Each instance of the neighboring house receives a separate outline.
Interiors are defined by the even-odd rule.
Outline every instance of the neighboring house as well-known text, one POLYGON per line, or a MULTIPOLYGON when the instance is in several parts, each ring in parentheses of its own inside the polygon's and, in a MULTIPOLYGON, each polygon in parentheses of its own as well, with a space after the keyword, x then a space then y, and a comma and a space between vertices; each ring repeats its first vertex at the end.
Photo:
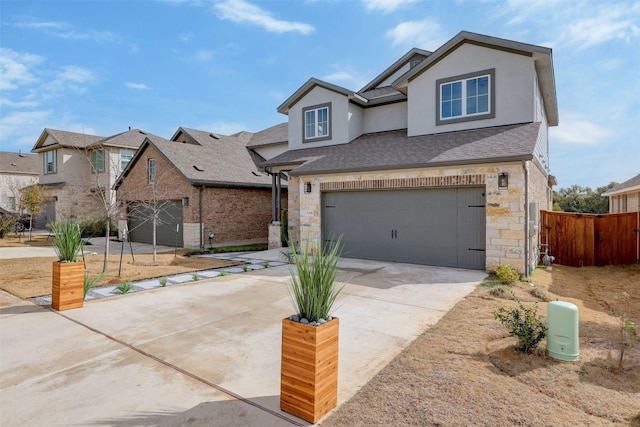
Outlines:
POLYGON ((261 165, 268 173, 288 173, 289 232, 292 239, 304 245, 330 241, 342 235, 344 246, 343 256, 475 269, 492 270, 501 264, 509 264, 528 274, 535 269, 538 239, 538 216, 540 208, 550 210, 553 178, 549 173, 548 127, 559 124, 551 49, 462 31, 434 52, 412 49, 363 88, 356 92, 312 78, 280 105, 278 111, 288 116, 288 151, 273 157, 261 165))
POLYGON ((108 137, 89 135, 45 128, 32 150, 40 157, 39 180, 44 192, 46 205, 45 213, 47 222, 69 218, 85 218, 95 216, 104 216, 106 207, 115 203, 115 193, 111 190, 115 180, 133 157, 135 152, 145 139, 159 139, 161 138, 138 129, 131 129, 125 132, 108 137))
POLYGON ((634 177, 622 183, 615 186, 611 189, 601 195, 609 198, 609 213, 640 212, 640 173, 634 177))
MULTIPOLYGON (((118 228, 128 226, 130 241, 153 243, 153 216, 157 218, 156 243, 170 246, 199 247, 226 242, 249 243, 266 242, 268 225, 273 218, 272 178, 266 173, 259 171, 255 163, 256 153, 246 148, 253 137, 266 139, 267 135, 242 132, 228 136, 180 127, 169 141, 146 139, 115 185, 121 206, 118 228), (208 233, 214 233, 215 237, 210 242, 208 233)), ((286 192, 281 195, 286 205, 286 192)))
POLYGON ((28 186, 38 183, 38 156, 33 154, 28 154, 8 152, 0 152, 0 208, 13 213, 21 213, 20 199, 21 195, 20 190, 28 186))

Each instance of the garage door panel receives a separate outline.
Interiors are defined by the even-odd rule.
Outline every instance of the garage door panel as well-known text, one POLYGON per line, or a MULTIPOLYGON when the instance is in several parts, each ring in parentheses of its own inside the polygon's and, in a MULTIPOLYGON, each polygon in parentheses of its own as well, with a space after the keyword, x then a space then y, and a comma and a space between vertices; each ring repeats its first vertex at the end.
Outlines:
POLYGON ((354 192, 333 192, 323 193, 322 225, 323 238, 342 235, 344 246, 343 256, 349 257, 479 269, 485 269, 485 197, 483 188, 446 188, 448 189, 370 191, 354 192))

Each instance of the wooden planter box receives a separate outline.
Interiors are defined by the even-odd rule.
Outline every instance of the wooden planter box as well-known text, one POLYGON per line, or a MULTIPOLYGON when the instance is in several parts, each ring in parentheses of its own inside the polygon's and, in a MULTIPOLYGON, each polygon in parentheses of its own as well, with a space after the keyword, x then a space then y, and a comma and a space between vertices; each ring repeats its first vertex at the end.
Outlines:
POLYGON ((316 327, 295 322, 285 318, 282 323, 282 347, 280 408, 285 411, 314 424, 337 405, 338 359, 339 318, 335 318, 320 326, 316 327))
POLYGON ((52 308, 60 311, 75 308, 83 307, 84 297, 84 276, 85 266, 83 262, 61 262, 57 261, 53 263, 52 290, 52 308))

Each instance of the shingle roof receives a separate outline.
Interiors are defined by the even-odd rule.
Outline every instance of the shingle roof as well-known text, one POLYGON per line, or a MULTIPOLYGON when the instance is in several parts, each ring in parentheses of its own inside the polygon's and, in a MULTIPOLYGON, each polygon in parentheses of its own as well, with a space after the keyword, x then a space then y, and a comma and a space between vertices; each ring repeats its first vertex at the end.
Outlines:
POLYGON ((180 128, 198 143, 196 144, 186 143, 161 139, 150 141, 185 178, 193 184, 223 186, 271 187, 271 178, 265 173, 259 171, 246 147, 247 139, 252 135, 243 133, 232 136, 215 135, 208 132, 184 128, 180 128))
POLYGON ((32 152, 42 148, 46 148, 48 146, 42 145, 45 143, 47 134, 51 136, 60 146, 70 148, 84 148, 104 138, 105 137, 86 134, 59 130, 47 128, 45 128, 38 140, 32 149, 32 152))
POLYGON ((383 170, 447 165, 532 159, 540 125, 539 123, 529 123, 408 137, 406 129, 376 133, 366 134, 346 144, 288 151, 265 162, 260 166, 267 167, 292 166, 291 175, 319 174, 373 170, 383 170))
POLYGON ((288 140, 288 122, 284 122, 261 131, 253 134, 247 144, 247 147, 253 147, 269 145, 277 143, 286 143, 288 140))
POLYGON ((621 192, 625 192, 623 191, 635 187, 640 187, 640 173, 634 177, 622 183, 615 186, 602 194, 606 196, 621 192))
POLYGON ((99 140, 91 144, 93 146, 107 146, 128 147, 134 149, 138 149, 147 137, 152 140, 163 139, 160 137, 138 129, 132 129, 127 131, 108 137, 99 140))
POLYGON ((0 152, 0 173, 34 175, 39 175, 39 168, 38 155, 34 154, 29 154, 9 152, 0 152))

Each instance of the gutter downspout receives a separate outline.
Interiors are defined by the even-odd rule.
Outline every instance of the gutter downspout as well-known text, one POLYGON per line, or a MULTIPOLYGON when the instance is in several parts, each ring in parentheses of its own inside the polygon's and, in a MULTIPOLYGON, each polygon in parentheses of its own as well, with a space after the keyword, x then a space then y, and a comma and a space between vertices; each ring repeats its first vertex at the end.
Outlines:
POLYGON ((524 172, 524 183, 525 187, 524 198, 525 196, 524 205, 524 212, 525 216, 524 227, 525 245, 524 249, 525 261, 525 276, 527 279, 530 275, 529 270, 530 266, 529 251, 529 242, 530 238, 529 233, 529 166, 527 160, 522 160, 522 164, 524 172))
POLYGON ((203 186, 199 188, 199 241, 200 249, 202 250, 204 249, 203 234, 203 194, 204 186, 203 186))

